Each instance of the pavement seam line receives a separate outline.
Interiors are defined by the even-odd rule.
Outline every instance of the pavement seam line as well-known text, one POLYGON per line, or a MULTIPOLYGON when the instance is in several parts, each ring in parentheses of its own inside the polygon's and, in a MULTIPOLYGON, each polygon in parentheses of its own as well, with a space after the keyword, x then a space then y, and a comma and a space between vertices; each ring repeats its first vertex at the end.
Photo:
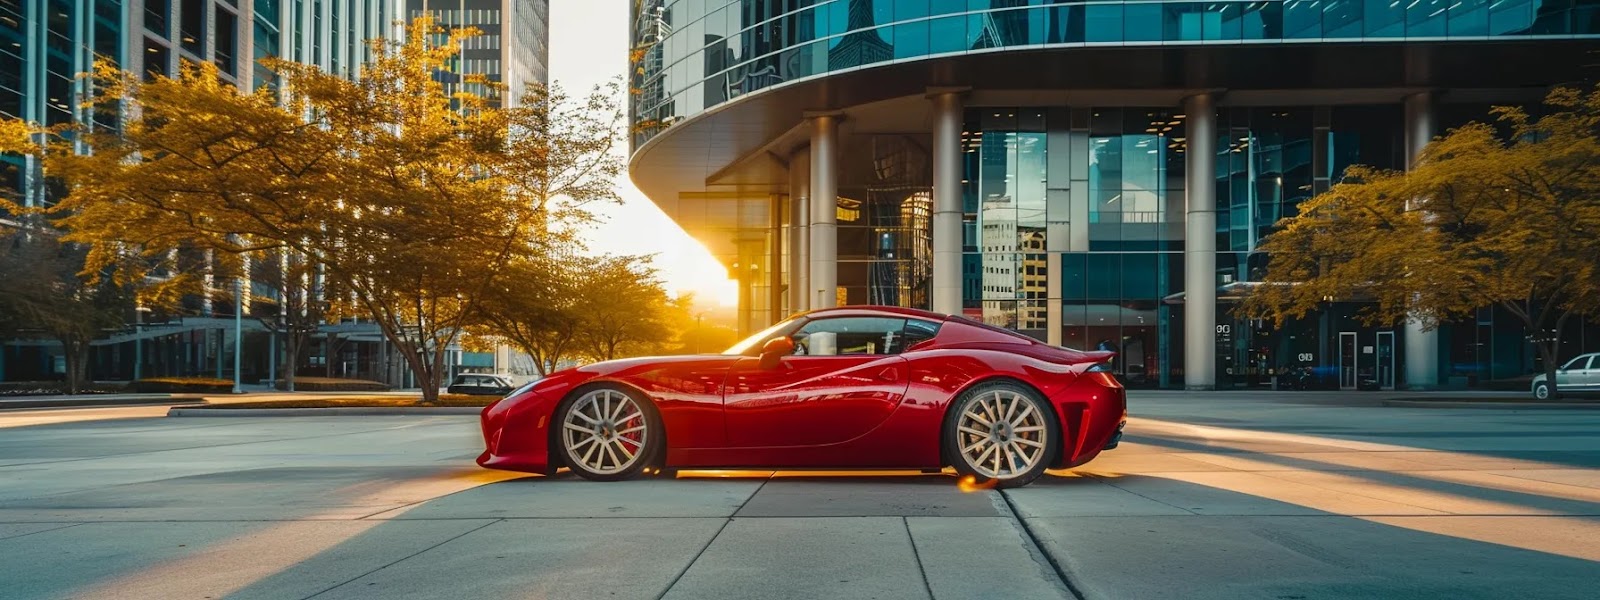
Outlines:
POLYGON ((73 523, 57 527, 50 528, 16 535, 0 537, 0 540, 11 540, 28 536, 55 531, 59 531, 68 528, 76 527, 87 523, 73 523))
POLYGON ((917 548, 914 536, 909 527, 909 521, 907 517, 901 516, 902 521, 906 531, 913 556, 926 591, 930 600, 935 598, 926 570, 925 566, 920 558, 920 554, 917 548))
POLYGON ((502 521, 501 519, 495 519, 457 535, 453 536, 403 557, 378 567, 305 597, 303 600, 309 600, 316 597, 399 563, 460 538, 502 521))
POLYGON ((720 525, 718 529, 707 541, 702 547, 671 580, 656 597, 655 600, 662 600, 674 588, 728 526, 739 512, 763 489, 766 483, 772 480, 773 476, 769 475, 729 516, 724 518, 724 522, 720 525))
POLYGON ((1005 502, 1011 514, 1011 518, 1015 520, 1024 534, 1037 551, 1044 557, 1068 592, 1077 600, 1086 600, 1086 596, 1067 575, 1066 571, 1055 557, 1047 550, 1038 536, 1018 511, 1012 499, 1002 490, 996 490, 1005 502))
POLYGON ((662 600, 681 580, 693 566, 709 548, 732 521, 733 517, 724 517, 724 521, 717 530, 697 552, 673 578, 654 599, 656 600, 662 600))
MULTIPOLYGON (((1124 492, 1182 511, 1191 515, 1199 516, 1203 514, 1184 507, 1160 500, 1117 485, 1108 478, 1098 476, 1091 473, 1088 476, 1104 484, 1124 492)), ((1008 505, 1010 502, 1009 496, 1007 497, 1008 505)))

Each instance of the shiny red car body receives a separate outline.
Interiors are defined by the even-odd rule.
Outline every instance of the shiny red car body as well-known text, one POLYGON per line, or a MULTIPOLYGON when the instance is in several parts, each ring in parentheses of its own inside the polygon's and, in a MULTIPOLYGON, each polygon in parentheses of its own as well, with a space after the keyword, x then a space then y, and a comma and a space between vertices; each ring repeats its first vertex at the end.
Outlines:
POLYGON ((952 400, 973 385, 998 380, 1019 383, 1036 391, 1051 403, 1062 432, 1050 468, 1079 466, 1118 442, 1126 416, 1124 389, 1110 373, 1091 368, 1109 359, 1113 353, 1077 351, 1051 346, 1024 336, 967 319, 912 309, 854 306, 800 313, 790 320, 850 316, 884 316, 940 322, 936 335, 896 354, 782 357, 777 366, 764 368, 757 354, 692 355, 614 360, 557 372, 487 407, 480 417, 487 448, 477 460, 483 467, 550 474, 564 465, 554 448, 553 411, 576 388, 601 381, 634 389, 654 404, 666 432, 665 462, 655 467, 671 469, 746 468, 834 468, 937 469, 952 463, 942 450, 941 434, 952 400))

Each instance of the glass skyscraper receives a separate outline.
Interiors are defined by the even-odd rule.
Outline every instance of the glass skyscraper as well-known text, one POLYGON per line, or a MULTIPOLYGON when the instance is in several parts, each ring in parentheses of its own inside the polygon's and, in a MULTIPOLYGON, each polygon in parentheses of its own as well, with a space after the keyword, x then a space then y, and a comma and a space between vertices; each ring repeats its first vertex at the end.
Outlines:
MULTIPOLYGON (((635 9, 635 44, 648 50, 634 77, 632 178, 647 195, 718 255, 740 282, 743 325, 750 332, 791 312, 844 304, 895 304, 970 316, 1059 345, 1118 351, 1116 370, 1129 385, 1200 388, 1270 386, 1274 377, 1310 369, 1326 387, 1470 387, 1524 374, 1537 366, 1516 322, 1492 309, 1436 330, 1362 326, 1353 318, 1360 305, 1332 302, 1312 317, 1277 328, 1235 315, 1235 303, 1260 278, 1265 259, 1255 248, 1300 202, 1328 189, 1351 164, 1404 169, 1429 138, 1472 120, 1488 120, 1493 104, 1536 105, 1550 87, 1590 81, 1589 55, 1600 48, 1600 3, 1593 0, 1292 0, 1197 2, 1053 0, 646 0, 635 9)), ((1565 356, 1600 349, 1600 326, 1573 324, 1565 356)))

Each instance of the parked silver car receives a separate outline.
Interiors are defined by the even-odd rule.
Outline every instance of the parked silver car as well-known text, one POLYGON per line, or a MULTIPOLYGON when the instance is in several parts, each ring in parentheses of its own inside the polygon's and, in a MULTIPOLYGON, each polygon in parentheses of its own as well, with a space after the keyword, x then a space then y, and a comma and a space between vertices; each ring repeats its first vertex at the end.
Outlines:
POLYGON ((511 378, 502 375, 488 374, 461 374, 456 377, 447 388, 447 394, 487 395, 505 396, 517 387, 511 378))
MULTIPOLYGON (((1576 357, 1564 365, 1558 368, 1555 375, 1557 386, 1560 392, 1600 392, 1600 353, 1591 353, 1576 357)), ((1533 396, 1539 400, 1549 399, 1551 391, 1545 374, 1539 374, 1533 379, 1532 388, 1533 396)))

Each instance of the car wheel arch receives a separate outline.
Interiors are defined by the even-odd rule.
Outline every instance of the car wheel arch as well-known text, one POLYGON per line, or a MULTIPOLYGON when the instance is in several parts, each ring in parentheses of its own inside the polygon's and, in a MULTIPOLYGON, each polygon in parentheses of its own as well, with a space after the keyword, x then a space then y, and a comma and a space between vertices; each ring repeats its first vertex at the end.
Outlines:
MULTIPOLYGON (((602 387, 620 388, 642 399, 660 418, 661 412, 655 398, 637 386, 625 381, 612 379, 594 379, 572 387, 562 396, 550 413, 551 426, 547 428, 547 465, 546 475, 553 475, 562 467, 568 466, 557 449, 560 442, 559 433, 561 429, 556 423, 556 414, 571 401, 594 389, 602 387)), ((665 466, 666 456, 670 443, 670 437, 663 419, 660 435, 662 441, 660 463, 658 467, 665 466)))
MULTIPOLYGON (((976 377, 967 382, 950 395, 951 400, 945 406, 940 421, 939 450, 941 466, 950 466, 954 464, 944 441, 944 432, 955 416, 954 409, 957 399, 978 386, 993 383, 1002 383, 1016 385, 1032 392, 1043 400, 1043 405, 1052 412, 1051 417, 1059 422, 1061 417, 1059 410, 1045 393, 1035 386, 1019 378, 1003 373, 995 372, 976 377)), ((1067 432, 1063 426, 1063 435, 1072 435, 1067 432)))

